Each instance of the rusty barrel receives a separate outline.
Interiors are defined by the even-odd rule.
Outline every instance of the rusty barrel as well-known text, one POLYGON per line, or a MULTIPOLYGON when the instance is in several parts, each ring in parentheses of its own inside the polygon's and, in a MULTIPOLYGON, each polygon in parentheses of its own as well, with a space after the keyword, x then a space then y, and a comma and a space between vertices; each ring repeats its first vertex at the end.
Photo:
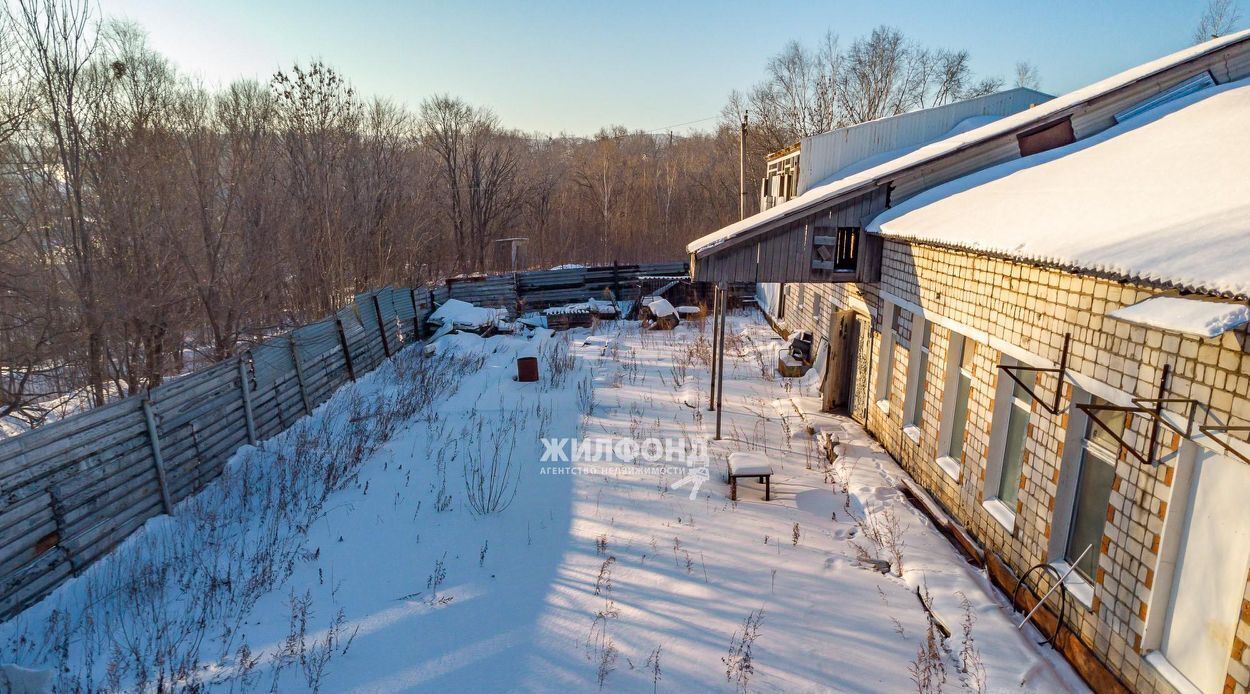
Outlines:
POLYGON ((521 356, 517 358, 517 380, 521 382, 535 382, 539 380, 538 360, 536 356, 521 356))

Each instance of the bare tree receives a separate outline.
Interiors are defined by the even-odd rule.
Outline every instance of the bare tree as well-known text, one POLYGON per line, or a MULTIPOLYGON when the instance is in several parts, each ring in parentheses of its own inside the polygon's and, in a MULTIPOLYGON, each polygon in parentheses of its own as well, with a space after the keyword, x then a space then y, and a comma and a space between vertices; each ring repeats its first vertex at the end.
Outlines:
MULTIPOLYGON (((213 89, 189 80, 150 46, 141 28, 122 22, 95 20, 87 0, 19 0, 0 16, 0 167, 0 286, 0 424, 32 425, 160 383, 167 376, 234 355, 240 345, 343 306, 354 293, 388 283, 411 283, 492 268, 492 241, 505 235, 529 236, 528 261, 543 265, 614 260, 633 262, 680 258, 686 240, 737 218, 737 128, 721 125, 712 132, 649 133, 613 126, 592 137, 523 135, 505 127, 494 113, 451 96, 432 96, 416 114, 383 99, 361 100, 344 76, 320 62, 281 71, 267 84, 244 81, 213 89)), ((742 108, 763 109, 752 118, 782 143, 846 122, 837 93, 845 55, 831 34, 813 49, 795 46, 769 64, 771 83, 743 95, 742 108)), ((761 162, 765 137, 751 138, 750 163, 761 162)))
POLYGON ((1014 86, 1036 90, 1040 89, 1040 76, 1037 66, 1027 61, 1018 61, 1015 65, 1015 71, 1014 86))
POLYGON ((1237 0, 1208 0, 1193 34, 1193 40, 1195 44, 1202 43, 1229 33, 1236 27, 1241 18, 1241 11, 1237 4, 1237 0))
POLYGON ((29 57, 39 106, 38 121, 43 127, 32 135, 31 145, 37 158, 55 166, 30 170, 32 183, 38 186, 31 197, 47 204, 45 222, 51 225, 67 252, 67 262, 60 265, 78 301, 83 340, 85 344, 86 377, 92 400, 97 407, 105 402, 105 325, 97 287, 96 232, 89 216, 84 166, 89 140, 86 124, 96 95, 91 92, 86 75, 97 45, 97 24, 88 1, 20 0, 17 8, 19 29, 24 50, 29 57))
POLYGON ((519 207, 520 199, 516 176, 521 149, 518 135, 501 130, 497 116, 489 109, 472 107, 461 100, 446 94, 425 100, 421 106, 419 131, 422 143, 434 152, 441 163, 445 214, 455 237, 456 266, 460 271, 485 269, 485 247, 506 218, 519 207))

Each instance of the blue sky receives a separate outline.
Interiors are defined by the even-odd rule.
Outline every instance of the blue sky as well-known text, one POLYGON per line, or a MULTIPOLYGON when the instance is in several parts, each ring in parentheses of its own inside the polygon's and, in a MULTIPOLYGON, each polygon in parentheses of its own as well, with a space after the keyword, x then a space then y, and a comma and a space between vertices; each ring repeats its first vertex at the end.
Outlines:
MULTIPOLYGON (((907 0, 728 2, 609 2, 383 1, 331 2, 276 0, 99 0, 104 14, 132 19, 147 29, 152 44, 186 71, 214 85, 242 76, 266 79, 278 68, 319 57, 342 71, 364 95, 382 95, 414 106, 431 93, 448 92, 496 110, 508 126, 534 131, 588 134, 609 123, 647 130, 716 117, 731 89, 745 88, 760 79, 766 60, 793 38, 810 44, 830 29, 846 43, 884 22, 929 46, 969 49, 977 73, 1010 76, 1016 60, 1026 59, 1039 66, 1043 90, 1058 94, 1187 45, 1205 0, 1016 2, 907 0)), ((1250 15, 1250 0, 1240 0, 1242 15, 1250 15)), ((710 128, 713 119, 695 125, 710 128)))

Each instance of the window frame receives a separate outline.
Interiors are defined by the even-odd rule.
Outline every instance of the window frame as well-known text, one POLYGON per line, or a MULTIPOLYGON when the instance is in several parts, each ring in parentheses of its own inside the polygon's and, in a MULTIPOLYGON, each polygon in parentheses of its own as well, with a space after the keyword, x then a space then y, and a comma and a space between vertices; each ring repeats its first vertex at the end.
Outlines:
MULTIPOLYGON (((983 505, 1009 532, 1013 532, 1016 516, 1016 507, 1019 500, 1019 484, 1025 473, 1024 453, 1028 442, 1028 429, 1032 416, 1033 398, 1011 378, 1000 372, 996 392, 994 411, 992 416, 990 453, 983 488, 983 505), (1008 445, 1014 417, 1021 412, 1024 417, 1019 448, 1019 468, 1013 483, 1015 487, 1004 487, 1004 474, 1007 470, 1008 445), (1006 499, 1003 495, 1004 490, 1012 492, 1006 499), (1023 390, 1027 400, 1018 397, 1023 390)), ((1000 353, 1000 363, 1005 366, 1016 366, 1021 364, 1018 360, 1000 353)))
POLYGON ((947 345, 941 416, 939 431, 937 463, 947 475, 957 482, 962 480, 964 440, 967 431, 968 409, 970 404, 973 385, 973 366, 970 361, 965 369, 965 356, 975 360, 977 343, 970 337, 950 330, 947 345), (955 456, 955 433, 957 424, 959 432, 959 452, 955 456), (963 399, 963 419, 959 418, 959 402, 963 399), (967 383, 962 382, 966 376, 967 383))
POLYGON ((903 429, 907 436, 918 444, 923 428, 923 410, 927 385, 927 371, 931 357, 932 321, 927 320, 923 314, 916 312, 912 315, 911 338, 908 353, 908 369, 904 399, 903 429))
MULTIPOLYGON (((1066 580, 1073 595, 1088 605, 1092 598, 1093 586, 1102 544, 1092 549, 1095 553, 1092 575, 1086 575, 1084 571, 1072 563, 1072 541, 1077 522, 1078 496, 1082 490, 1082 480, 1090 464, 1109 464, 1112 469, 1111 481, 1108 487, 1108 497, 1114 484, 1119 451, 1108 447, 1093 438, 1090 434, 1102 431, 1078 405, 1098 402, 1111 403, 1082 389, 1076 389, 1068 414, 1068 426, 1064 439, 1064 454, 1055 496, 1055 506, 1051 523, 1052 530, 1048 551, 1052 564, 1072 571, 1066 580), (1098 460, 1088 460, 1091 455, 1098 460)), ((1100 536, 1106 535, 1106 518, 1104 509, 1100 536)))

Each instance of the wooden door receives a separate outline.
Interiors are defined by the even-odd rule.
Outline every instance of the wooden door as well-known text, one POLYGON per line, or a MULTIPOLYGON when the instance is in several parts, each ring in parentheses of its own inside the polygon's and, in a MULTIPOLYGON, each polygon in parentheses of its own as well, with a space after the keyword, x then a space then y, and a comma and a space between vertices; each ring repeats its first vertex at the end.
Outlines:
POLYGON ((871 344, 872 334, 870 318, 856 314, 851 325, 851 334, 849 342, 851 353, 847 363, 852 375, 847 379, 849 390, 847 398, 849 411, 852 418, 862 424, 866 424, 865 420, 869 398, 871 375, 871 344))

